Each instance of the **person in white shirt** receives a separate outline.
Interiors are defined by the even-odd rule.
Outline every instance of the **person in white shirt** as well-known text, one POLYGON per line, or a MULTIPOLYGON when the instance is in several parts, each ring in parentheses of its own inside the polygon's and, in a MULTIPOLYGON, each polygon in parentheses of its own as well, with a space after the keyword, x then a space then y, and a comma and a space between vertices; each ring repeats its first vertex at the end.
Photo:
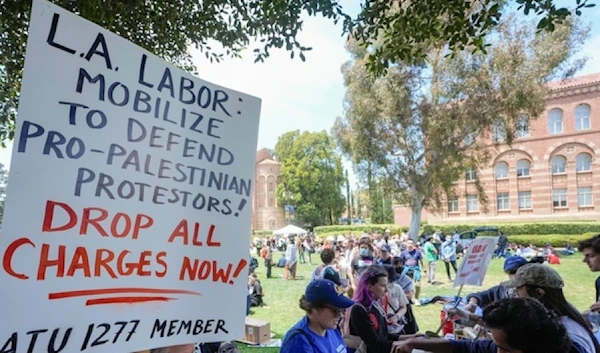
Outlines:
POLYGON ((285 279, 287 280, 291 277, 294 281, 296 278, 296 267, 298 259, 298 249, 294 241, 293 237, 290 237, 290 240, 286 250, 286 258, 287 260, 285 270, 286 268, 285 275, 285 279))

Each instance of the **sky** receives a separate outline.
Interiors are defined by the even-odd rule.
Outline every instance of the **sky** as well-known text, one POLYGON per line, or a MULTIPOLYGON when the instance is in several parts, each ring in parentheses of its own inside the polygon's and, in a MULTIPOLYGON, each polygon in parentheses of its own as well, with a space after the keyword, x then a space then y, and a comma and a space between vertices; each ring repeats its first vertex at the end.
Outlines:
MULTIPOLYGON (((221 63, 209 63, 201 53, 192 51, 199 77, 226 87, 244 92, 262 98, 262 106, 258 148, 264 147, 273 148, 279 136, 290 130, 329 131, 336 117, 343 114, 343 99, 345 91, 341 73, 341 65, 349 58, 344 47, 341 24, 335 25, 328 19, 306 17, 303 30, 298 37, 302 45, 313 47, 312 51, 306 52, 306 61, 302 62, 297 55, 291 60, 289 53, 283 50, 271 50, 271 56, 262 63, 254 63, 252 48, 242 54, 242 59, 228 59, 221 63)), ((583 18, 587 22, 592 22, 590 37, 581 54, 588 57, 587 65, 576 75, 581 75, 600 72, 600 23, 593 24, 593 19, 600 17, 600 3, 597 7, 584 10, 583 18)), ((0 163, 9 166, 12 150, 12 143, 4 149, 0 148, 0 163)), ((572 7, 576 0, 557 1, 558 5, 572 7)), ((350 169, 351 165, 346 161, 345 168, 350 169)), ((356 181, 352 174, 351 179, 353 185, 356 181)), ((346 9, 350 11, 357 9, 346 9)))

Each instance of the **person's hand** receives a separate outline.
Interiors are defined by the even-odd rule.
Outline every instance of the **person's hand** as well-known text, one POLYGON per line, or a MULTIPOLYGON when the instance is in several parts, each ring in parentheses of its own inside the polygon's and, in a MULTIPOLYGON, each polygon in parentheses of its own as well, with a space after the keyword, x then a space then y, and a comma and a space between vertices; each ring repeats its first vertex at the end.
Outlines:
POLYGON ((595 303, 590 307, 590 311, 596 311, 594 312, 600 311, 600 301, 595 303))
POLYGON ((397 341, 393 342, 392 347, 390 353, 412 353, 414 347, 410 339, 409 340, 397 341))
POLYGON ((457 316, 468 321, 469 319, 470 312, 459 308, 453 308, 448 310, 448 314, 450 317, 455 316, 457 316))
POLYGON ((470 302, 472 303, 467 304, 465 308, 466 311, 473 313, 476 311, 478 305, 474 303, 470 302))
POLYGON ((398 323, 399 319, 397 315, 394 315, 392 316, 387 319, 388 323, 394 325, 398 323))

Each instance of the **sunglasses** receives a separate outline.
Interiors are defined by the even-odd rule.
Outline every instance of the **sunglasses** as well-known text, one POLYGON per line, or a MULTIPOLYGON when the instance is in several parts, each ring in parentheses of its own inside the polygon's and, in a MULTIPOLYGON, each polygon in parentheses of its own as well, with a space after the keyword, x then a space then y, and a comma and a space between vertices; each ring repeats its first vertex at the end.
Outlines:
POLYGON ((333 306, 327 305, 324 307, 330 310, 335 313, 336 316, 341 316, 344 312, 345 309, 335 307, 333 306))

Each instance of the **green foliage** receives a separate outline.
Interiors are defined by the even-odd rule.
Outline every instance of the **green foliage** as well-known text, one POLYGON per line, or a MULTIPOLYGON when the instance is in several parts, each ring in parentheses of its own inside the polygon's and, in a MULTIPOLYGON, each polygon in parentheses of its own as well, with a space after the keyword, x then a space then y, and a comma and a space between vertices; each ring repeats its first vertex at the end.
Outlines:
MULTIPOLYGON (((426 0, 403 2, 376 0, 362 1, 361 10, 355 17, 349 15, 336 0, 245 1, 235 0, 200 1, 196 0, 161 1, 127 0, 91 0, 85 1, 51 0, 51 2, 79 15, 137 44, 170 62, 190 71, 195 70, 188 48, 193 47, 201 50, 210 61, 219 61, 227 57, 236 57, 254 41, 261 43, 254 49, 255 61, 264 61, 275 47, 290 51, 290 58, 297 57, 304 61, 310 48, 298 42, 297 36, 303 27, 302 15, 320 15, 335 22, 343 20, 345 33, 351 33, 367 47, 380 43, 368 56, 367 64, 372 72, 380 73, 390 65, 402 61, 413 63, 422 61, 428 56, 428 48, 432 43, 447 42, 452 51, 467 49, 485 52, 487 45, 483 38, 500 22, 504 0, 455 1, 439 0, 426 0)), ((0 1, 0 65, 0 140, 2 144, 13 137, 27 36, 31 1, 0 1)), ((553 0, 517 0, 521 11, 539 16, 538 29, 554 30, 556 25, 572 13, 565 8, 557 8, 553 0)), ((573 13, 580 15, 582 9, 594 6, 587 0, 578 0, 573 13)))
MULTIPOLYGON (((484 43, 490 44, 486 55, 469 50, 455 51, 452 57, 446 43, 427 47, 428 66, 399 64, 389 69, 385 75, 374 78, 368 68, 369 53, 357 42, 349 41, 347 47, 353 59, 341 66, 346 87, 345 114, 337 119, 331 131, 343 153, 353 161, 358 176, 372 188, 373 179, 385 187, 385 195, 394 195, 398 202, 412 208, 411 237, 416 237, 423 207, 434 212, 443 210, 448 196, 456 193, 456 181, 463 177, 468 169, 487 165, 490 157, 491 137, 493 127, 500 126, 505 130, 506 143, 511 144, 519 116, 526 115, 534 119, 544 111, 548 80, 573 73, 583 63, 569 60, 581 47, 589 32, 573 21, 566 21, 551 33, 537 33, 535 26, 512 17, 497 26, 497 32, 484 43)), ((477 179, 476 188, 484 213, 487 206, 485 186, 477 179)), ((374 210, 371 221, 376 224, 380 220, 374 210)))
MULTIPOLYGON (((236 57, 254 41, 258 43, 254 51, 257 61, 264 61, 272 48, 281 48, 290 51, 293 59, 295 52, 301 60, 305 60, 305 52, 312 50, 298 42, 296 38, 303 26, 302 16, 306 14, 313 16, 319 15, 336 21, 341 18, 342 8, 335 0, 288 1, 228 0, 205 1, 193 0, 165 1, 125 0, 89 0, 85 1, 51 0, 51 2, 79 15, 135 43, 172 63, 190 71, 195 70, 189 50, 194 47, 201 50, 209 60, 218 62, 228 57, 236 57)), ((31 0, 0 1, 0 89, 0 141, 4 143, 13 137, 25 50, 31 5, 31 0)))
MULTIPOLYGON (((393 1, 376 0, 367 2, 355 23, 354 35, 366 47, 375 46, 368 58, 367 65, 371 71, 379 75, 392 65, 400 61, 407 63, 421 63, 427 60, 430 46, 437 46, 441 43, 447 44, 451 51, 449 55, 465 50, 484 53, 489 49, 486 36, 502 23, 503 13, 510 2, 499 0, 450 1, 445 0, 393 1)), ((538 30, 552 31, 572 14, 581 15, 581 10, 595 5, 586 0, 577 0, 573 10, 556 6, 555 1, 549 0, 517 0, 518 8, 526 14, 534 14, 540 18, 536 26, 538 30)))
POLYGON ((548 222, 532 223, 506 223, 496 224, 492 223, 484 225, 466 224, 444 225, 426 225, 422 227, 422 231, 431 234, 437 230, 441 230, 445 234, 451 233, 455 230, 459 232, 471 231, 475 228, 484 226, 497 227, 508 236, 515 234, 522 235, 550 235, 554 234, 569 235, 573 235, 596 232, 600 233, 600 222, 581 222, 568 222, 552 223, 548 222))
POLYGON ((550 244, 554 247, 565 247, 566 243, 569 242, 576 248, 578 242, 587 239, 591 237, 587 234, 571 234, 567 235, 563 234, 547 234, 545 235, 514 235, 508 237, 509 242, 513 242, 516 244, 524 246, 528 246, 531 244, 538 247, 542 247, 546 244, 550 244))
POLYGON ((366 233, 378 231, 382 233, 387 229, 389 229, 393 235, 408 231, 408 227, 391 224, 369 224, 365 225, 335 225, 314 227, 314 231, 317 235, 321 237, 330 235, 334 235, 347 234, 353 232, 355 236, 359 236, 363 233, 366 233))
POLYGON ((277 195, 279 204, 295 206, 297 220, 307 225, 312 226, 335 223, 341 215, 346 205, 346 200, 342 192, 342 188, 345 183, 344 172, 340 156, 335 151, 335 145, 326 131, 316 132, 301 132, 297 130, 288 132, 280 136, 275 147, 276 153, 282 166, 281 171, 282 183, 278 184, 277 195))

